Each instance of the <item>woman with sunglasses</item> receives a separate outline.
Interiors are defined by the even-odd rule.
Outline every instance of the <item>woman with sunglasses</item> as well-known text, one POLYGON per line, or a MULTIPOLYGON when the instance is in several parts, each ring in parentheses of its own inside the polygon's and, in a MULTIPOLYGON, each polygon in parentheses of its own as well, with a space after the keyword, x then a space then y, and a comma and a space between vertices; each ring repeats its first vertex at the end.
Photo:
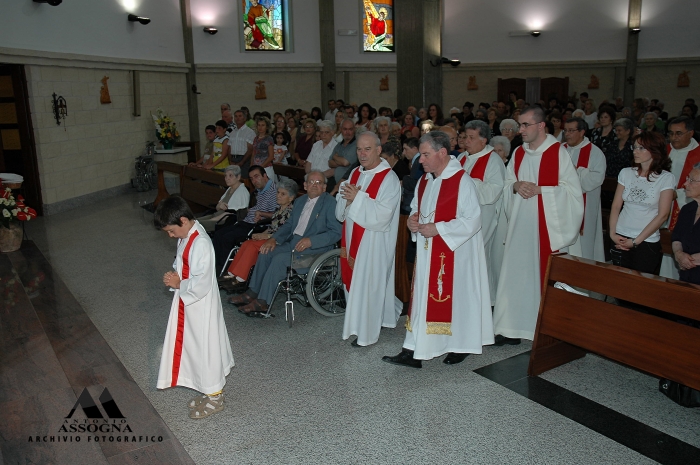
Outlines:
POLYGON ((666 220, 670 212, 676 181, 674 175, 669 172, 670 164, 663 135, 655 132, 644 132, 634 137, 633 144, 634 166, 620 170, 618 177, 618 184, 610 213, 609 232, 615 248, 611 250, 614 264, 642 272, 653 274, 657 274, 662 258, 662 252, 659 229, 666 220))

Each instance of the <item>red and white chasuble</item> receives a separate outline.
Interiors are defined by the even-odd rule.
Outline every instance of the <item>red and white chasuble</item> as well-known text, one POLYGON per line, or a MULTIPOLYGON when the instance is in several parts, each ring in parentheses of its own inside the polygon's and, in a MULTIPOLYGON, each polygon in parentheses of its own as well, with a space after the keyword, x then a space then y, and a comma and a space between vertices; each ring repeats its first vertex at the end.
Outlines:
POLYGON ((195 222, 187 237, 178 242, 177 254, 174 267, 181 279, 180 289, 175 290, 163 347, 157 384, 158 390, 181 385, 206 394, 218 392, 224 387, 226 378, 234 364, 229 339, 224 320, 214 265, 214 251, 210 238, 199 222, 195 222))
POLYGON ((336 219, 344 223, 341 241, 341 272, 346 294, 346 307, 343 340, 356 334, 358 344, 364 346, 377 342, 381 327, 395 327, 402 309, 395 298, 395 255, 398 230, 401 189, 399 179, 386 161, 382 160, 372 171, 359 167, 352 172, 347 183, 359 186, 361 190, 349 206, 340 194, 336 196, 336 219))
POLYGON ((439 235, 427 239, 419 233, 411 235, 417 244, 417 251, 409 316, 406 323, 407 331, 403 347, 414 351, 414 358, 425 360, 450 352, 461 353, 481 353, 483 344, 493 344, 493 331, 488 283, 488 275, 481 231, 481 211, 474 182, 465 172, 457 160, 453 157, 440 175, 434 178, 431 174, 423 175, 416 188, 416 193, 411 206, 412 214, 418 214, 420 224, 435 223, 439 235))
POLYGON ((549 257, 553 251, 565 249, 575 243, 579 235, 584 211, 581 184, 575 168, 567 151, 553 136, 549 135, 538 149, 530 149, 527 143, 516 150, 507 170, 503 195, 504 209, 509 220, 504 255, 498 287, 494 312, 495 332, 507 337, 533 339, 546 267, 549 257), (542 194, 526 199, 513 192, 513 184, 518 181, 533 182, 541 187, 542 194))
POLYGON ((591 143, 585 136, 579 145, 573 147, 563 144, 570 156, 578 174, 583 193, 584 209, 584 218, 581 225, 579 238, 576 244, 572 245, 569 250, 570 254, 585 258, 605 262, 603 239, 602 213, 600 203, 601 187, 605 179, 606 161, 604 154, 599 148, 591 143))

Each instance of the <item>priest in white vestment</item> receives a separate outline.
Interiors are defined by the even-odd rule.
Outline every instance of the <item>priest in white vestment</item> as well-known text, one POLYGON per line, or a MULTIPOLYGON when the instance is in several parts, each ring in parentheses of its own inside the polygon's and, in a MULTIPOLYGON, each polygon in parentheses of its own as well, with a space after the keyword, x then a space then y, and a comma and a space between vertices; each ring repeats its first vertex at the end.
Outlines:
MULTIPOLYGON (((473 180, 476 188, 481 210, 482 234, 489 273, 496 269, 500 270, 500 263, 496 263, 497 257, 492 257, 493 243, 495 239, 499 213, 502 209, 501 200, 505 175, 505 165, 500 157, 489 144, 490 129, 487 123, 479 120, 473 120, 465 124, 466 146, 466 151, 457 159, 473 180)), ((493 284, 498 282, 489 278, 491 305, 495 304, 496 288, 493 284)))
POLYGON ((420 138, 420 160, 426 172, 417 185, 408 222, 413 240, 417 242, 416 266, 413 281, 411 302, 406 324, 407 330, 402 352, 395 356, 386 356, 382 359, 389 363, 417 368, 422 367, 422 360, 427 360, 447 354, 442 363, 453 364, 462 362, 468 354, 481 354, 483 345, 494 343, 486 260, 481 232, 481 211, 477 190, 472 180, 454 157, 449 155, 450 145, 449 136, 439 131, 433 131, 420 138))
POLYGON ((375 133, 366 132, 357 137, 357 148, 358 160, 361 166, 352 171, 348 180, 341 184, 336 200, 336 219, 344 223, 343 237, 341 245, 341 270, 347 301, 343 333, 344 341, 353 335, 358 337, 351 343, 355 346, 367 346, 377 342, 381 327, 395 328, 402 308, 395 303, 395 255, 398 230, 401 189, 399 180, 389 164, 381 158, 381 143, 375 133))
POLYGON ((597 261, 605 262, 603 239, 602 217, 600 197, 602 185, 605 179, 606 167, 606 160, 602 151, 585 137, 587 126, 585 121, 580 118, 571 118, 565 123, 564 134, 566 141, 564 146, 569 154, 578 174, 584 197, 584 218, 577 243, 570 247, 569 252, 570 254, 597 261))
POLYGON ((526 108, 519 117, 520 130, 524 143, 515 151, 507 168, 503 201, 505 212, 509 219, 509 224, 494 313, 494 328, 497 335, 495 345, 519 344, 521 338, 533 340, 539 307, 544 275, 549 255, 555 251, 564 251, 577 241, 584 211, 582 190, 578 176, 568 153, 554 137, 545 133, 544 113, 540 106, 526 108))
MULTIPOLYGON (((700 162, 700 146, 694 138, 693 120, 686 116, 682 116, 672 120, 669 125, 668 132, 670 143, 668 149, 668 154, 671 161, 671 171, 678 183, 675 192, 675 198, 669 219, 663 227, 671 229, 675 224, 674 217, 687 202, 684 186, 687 176, 695 163, 700 162)), ((662 260, 660 275, 667 278, 679 279, 678 265, 672 255, 664 254, 662 260)))

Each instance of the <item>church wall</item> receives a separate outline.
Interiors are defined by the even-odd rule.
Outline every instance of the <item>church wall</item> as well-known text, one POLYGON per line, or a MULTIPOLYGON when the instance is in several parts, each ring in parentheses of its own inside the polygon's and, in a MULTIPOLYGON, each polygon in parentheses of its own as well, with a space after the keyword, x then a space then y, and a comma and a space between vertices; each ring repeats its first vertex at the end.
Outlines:
MULTIPOLYGON (((26 69, 33 128, 45 211, 49 214, 93 202, 101 196, 128 189, 134 173, 134 158, 143 154, 146 142, 155 139, 153 121, 149 113, 161 108, 177 123, 183 140, 189 140, 185 76, 182 67, 171 70, 140 72, 141 117, 133 117, 132 71, 124 69, 89 68, 68 66, 26 65, 26 69), (67 101, 68 117, 59 127, 53 117, 51 96, 53 92, 63 96, 67 101), (105 74, 109 76, 108 85, 112 103, 100 104, 100 81, 105 74)), ((173 161, 184 163, 187 159, 183 156, 173 161)))
POLYGON ((257 111, 282 112, 288 108, 300 108, 310 110, 314 105, 325 109, 325 105, 321 105, 321 68, 319 64, 305 64, 293 65, 250 65, 246 66, 236 65, 231 66, 197 65, 197 77, 198 89, 201 93, 198 97, 199 120, 201 128, 200 140, 204 141, 204 127, 208 124, 214 124, 220 117, 220 103, 228 103, 235 109, 246 105, 253 113, 257 111), (255 81, 264 80, 267 99, 255 100, 255 81))
POLYGON ((184 62, 184 51, 180 15, 179 0, 67 0, 55 7, 26 0, 5 0, 0 3, 0 46, 10 48, 90 55, 97 56, 177 62, 184 62), (151 24, 145 25, 126 21, 128 13, 151 18, 151 24))
POLYGON ((355 63, 357 64, 337 65, 336 94, 337 98, 346 98, 346 88, 349 87, 347 103, 355 103, 359 105, 366 102, 377 108, 384 106, 396 109, 397 100, 396 69, 395 65, 367 64, 355 63), (386 76, 389 78, 389 91, 380 91, 380 80, 386 76))
POLYGON ((192 0, 191 7, 195 63, 258 63, 262 64, 279 63, 320 63, 319 24, 318 0, 290 0, 292 44, 292 51, 242 51, 241 46, 242 39, 240 29, 242 22, 242 10, 239 4, 241 0, 192 0), (202 31, 204 26, 216 26, 219 32, 213 36, 202 31))

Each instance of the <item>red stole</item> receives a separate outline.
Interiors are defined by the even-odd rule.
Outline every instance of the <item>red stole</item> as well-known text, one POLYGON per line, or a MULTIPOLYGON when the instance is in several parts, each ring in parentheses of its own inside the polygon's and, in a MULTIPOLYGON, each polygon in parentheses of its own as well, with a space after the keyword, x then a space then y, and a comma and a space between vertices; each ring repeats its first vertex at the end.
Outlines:
MULTIPOLYGON (((355 222, 353 225, 352 235, 349 248, 347 244, 345 223, 344 221, 341 238, 341 252, 340 257, 342 281, 349 293, 351 282, 355 259, 363 236, 366 229, 355 222)), ((375 174, 367 188, 366 192, 371 199, 375 199, 378 193, 381 184, 391 169, 386 169, 375 174)), ((353 170, 350 178, 349 183, 354 185, 358 182, 360 175, 360 168, 353 170)))
POLYGON ((481 156, 473 166, 469 174, 471 178, 476 179, 483 181, 484 179, 486 168, 488 164, 492 151, 482 156, 481 156))
MULTIPOLYGON (((172 378, 171 387, 175 387, 177 384, 181 360, 184 335, 185 313, 185 305, 180 297, 178 311, 177 327, 172 367, 172 378)), ((192 244, 200 232, 196 231, 189 236, 189 238, 182 255, 182 262, 183 260, 181 281, 189 278, 189 255, 192 244)))
MULTIPOLYGON (((454 272, 454 253, 445 242, 439 234, 432 238, 432 245, 430 259, 430 273, 428 281, 428 293, 426 317, 427 328, 425 334, 434 334, 451 335, 452 305, 452 300, 454 272)), ((460 182, 466 171, 461 170, 451 177, 442 181, 434 215, 434 223, 450 221, 456 219, 460 182)), ((428 181, 428 173, 420 181, 418 189, 418 212, 420 212, 423 195, 428 181)), ((412 331, 411 320, 413 301, 413 292, 405 325, 408 331, 412 331)))
POLYGON ((468 158, 468 155, 465 155, 464 157, 459 160, 458 160, 461 166, 464 168, 465 165, 468 158))
MULTIPOLYGON (((683 188, 686 178, 692 170, 693 165, 700 163, 700 146, 688 152, 681 174, 678 180, 677 189, 683 188)), ((670 219, 668 229, 672 231, 674 229, 677 222, 681 206, 679 206, 677 200, 673 200, 670 219)), ((669 143, 667 147, 667 154, 670 154, 672 147, 669 143)))
MULTIPOLYGON (((543 152, 539 169, 537 186, 558 186, 559 162, 559 153, 560 143, 553 144, 543 152)), ((540 265, 540 276, 541 286, 544 286, 544 279, 549 257, 552 253, 546 221, 543 203, 541 194, 537 196, 538 200, 539 247, 540 265)), ((524 158, 525 154, 525 149, 521 146, 515 150, 514 170, 517 179, 520 166, 524 158)))
MULTIPOLYGON (((577 163, 576 168, 588 168, 591 153, 592 143, 589 143, 580 149, 577 163)), ((582 236, 584 233, 585 212, 586 202, 586 194, 584 191, 583 195, 584 211, 584 217, 581 224, 580 233, 582 236)), ((564 147, 569 147, 568 144, 564 144, 564 147)))

